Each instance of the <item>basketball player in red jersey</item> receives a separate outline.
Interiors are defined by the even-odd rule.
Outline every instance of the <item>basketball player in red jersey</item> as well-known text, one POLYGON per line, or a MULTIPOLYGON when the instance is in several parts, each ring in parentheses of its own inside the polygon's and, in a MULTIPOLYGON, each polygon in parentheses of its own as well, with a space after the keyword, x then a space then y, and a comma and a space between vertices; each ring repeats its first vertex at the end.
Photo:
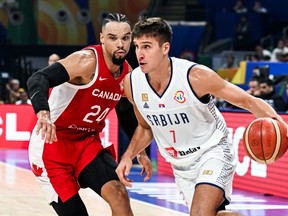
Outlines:
MULTIPOLYGON (((127 191, 125 187, 119 180, 115 171, 117 164, 115 158, 114 146, 110 143, 101 143, 99 135, 105 125, 105 119, 108 114, 116 105, 123 94, 123 78, 131 69, 125 58, 129 50, 131 41, 131 29, 129 21, 125 15, 110 12, 103 20, 102 32, 100 35, 101 45, 92 45, 71 54, 67 57, 35 73, 28 79, 27 83, 34 110, 37 115, 38 120, 32 134, 29 146, 29 157, 33 173, 36 175, 49 202, 59 216, 84 216, 88 215, 86 208, 78 193, 80 187, 89 187, 101 196, 110 205, 113 216, 133 216, 127 191), (53 88, 48 100, 48 89, 53 88)), ((138 158, 140 163, 144 166, 143 172, 147 172, 144 181, 151 177, 152 169, 151 163, 144 151, 138 158)))

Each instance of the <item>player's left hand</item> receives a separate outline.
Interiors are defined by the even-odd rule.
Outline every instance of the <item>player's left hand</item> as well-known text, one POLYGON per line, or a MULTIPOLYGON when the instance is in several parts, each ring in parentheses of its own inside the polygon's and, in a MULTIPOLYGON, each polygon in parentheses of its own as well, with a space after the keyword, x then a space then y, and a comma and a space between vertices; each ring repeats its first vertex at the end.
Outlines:
POLYGON ((123 156, 121 159, 121 160, 116 169, 116 172, 118 176, 120 181, 126 186, 128 187, 132 187, 132 184, 130 183, 134 182, 130 179, 128 177, 129 174, 133 164, 132 165, 132 160, 130 158, 123 156))
POLYGON ((41 136, 44 141, 45 138, 45 142, 50 144, 54 142, 57 142, 56 129, 56 127, 52 122, 50 118, 50 112, 45 110, 42 110, 37 113, 38 121, 37 119, 36 129, 36 133, 38 136, 41 132, 41 136))
POLYGON ((146 152, 145 154, 141 154, 137 155, 137 158, 138 162, 142 167, 141 174, 140 172, 141 177, 145 172, 146 174, 146 175, 144 179, 145 182, 151 178, 152 174, 152 165, 151 161, 147 155, 146 152))

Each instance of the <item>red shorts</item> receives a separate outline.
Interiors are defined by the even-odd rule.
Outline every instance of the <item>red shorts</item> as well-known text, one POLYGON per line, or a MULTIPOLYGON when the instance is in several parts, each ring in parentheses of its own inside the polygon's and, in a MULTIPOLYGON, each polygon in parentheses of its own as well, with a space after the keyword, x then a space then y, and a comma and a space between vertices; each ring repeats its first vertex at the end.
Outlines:
MULTIPOLYGON (((44 190, 47 194, 49 202, 55 201, 55 191, 64 203, 65 202, 79 191, 80 187, 77 180, 80 173, 99 153, 103 148, 99 136, 89 136, 85 138, 80 138, 72 135, 69 139, 65 136, 61 136, 61 133, 57 133, 58 141, 51 144, 45 143, 42 149, 42 160, 40 163, 36 163, 40 158, 36 156, 41 154, 39 151, 41 148, 33 148, 35 140, 39 140, 39 136, 35 137, 34 141, 31 139, 29 147, 29 153, 33 172, 39 179, 42 184, 44 190), (35 172, 34 167, 37 167, 37 170, 42 169, 42 173, 35 172), (49 189, 50 184, 53 188, 49 189), (44 166, 40 167, 42 163, 44 166)), ((112 145, 107 148, 115 159, 115 153, 114 146, 112 145)))

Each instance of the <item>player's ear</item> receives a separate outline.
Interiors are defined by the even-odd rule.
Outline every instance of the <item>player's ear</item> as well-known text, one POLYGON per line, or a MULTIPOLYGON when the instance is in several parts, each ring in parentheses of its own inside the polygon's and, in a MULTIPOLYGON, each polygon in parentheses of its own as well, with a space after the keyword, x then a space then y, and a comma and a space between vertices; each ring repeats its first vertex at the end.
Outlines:
POLYGON ((103 33, 100 33, 100 40, 101 44, 104 44, 104 38, 103 33))
POLYGON ((165 42, 165 44, 164 42, 162 46, 163 48, 163 54, 168 54, 170 49, 170 43, 169 42, 165 42))

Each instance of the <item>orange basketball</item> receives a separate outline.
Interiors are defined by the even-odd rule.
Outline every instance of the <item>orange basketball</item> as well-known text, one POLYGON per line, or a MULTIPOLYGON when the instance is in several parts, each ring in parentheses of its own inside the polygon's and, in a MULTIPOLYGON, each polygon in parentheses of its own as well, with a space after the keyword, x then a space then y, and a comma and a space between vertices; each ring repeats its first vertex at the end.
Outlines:
POLYGON ((287 150, 288 146, 288 139, 286 135, 286 127, 282 123, 277 120, 271 118, 265 117, 267 118, 259 118, 251 122, 246 128, 243 135, 243 141, 244 147, 248 156, 252 159, 259 163, 265 163, 267 164, 275 162, 283 156, 287 150))

